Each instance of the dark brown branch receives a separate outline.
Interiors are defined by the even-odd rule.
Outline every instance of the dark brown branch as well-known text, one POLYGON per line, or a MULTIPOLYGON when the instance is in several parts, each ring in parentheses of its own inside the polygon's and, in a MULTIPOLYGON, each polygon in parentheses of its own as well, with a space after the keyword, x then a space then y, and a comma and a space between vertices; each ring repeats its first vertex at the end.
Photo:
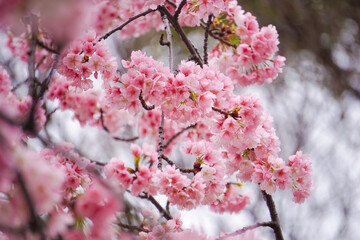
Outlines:
POLYGON ((174 18, 177 22, 177 20, 180 14, 182 9, 186 3, 188 1, 184 0, 179 4, 179 5, 175 12, 174 17, 174 18))
POLYGON ((224 117, 226 117, 230 116, 234 118, 234 119, 242 117, 235 111, 226 111, 216 107, 212 107, 212 111, 213 110, 222 114, 226 116, 224 117))
POLYGON ((176 18, 174 18, 171 14, 165 7, 161 6, 158 7, 158 8, 161 13, 165 14, 177 33, 178 33, 184 43, 192 56, 194 57, 195 62, 201 66, 202 68, 203 63, 201 57, 198 52, 197 50, 187 37, 182 28, 178 22, 176 18))
POLYGON ((244 233, 247 231, 255 229, 259 227, 270 227, 272 228, 277 224, 273 222, 262 222, 264 223, 259 223, 249 226, 243 228, 236 231, 232 233, 223 235, 217 238, 216 240, 224 240, 228 238, 229 237, 231 237, 243 234, 244 233))
POLYGON ((175 166, 176 169, 179 169, 180 172, 185 173, 193 173, 195 175, 198 171, 195 169, 188 169, 178 168, 175 163, 166 156, 167 155, 162 154, 161 156, 158 156, 162 159, 166 161, 169 165, 174 166, 175 166))
POLYGON ((284 239, 281 228, 276 207, 271 195, 267 194, 264 190, 261 191, 267 206, 268 207, 272 222, 273 222, 273 226, 271 226, 273 229, 275 234, 276 240, 284 240, 284 239))
POLYGON ((197 124, 198 123, 193 123, 195 124, 192 124, 178 132, 174 135, 163 145, 164 149, 166 149, 176 138, 187 130, 191 129, 192 128, 196 128, 197 124))
POLYGON ((167 162, 168 164, 172 166, 173 165, 174 165, 176 164, 165 155, 163 154, 159 156, 161 158, 167 162))
POLYGON ((172 1, 168 0, 166 0, 167 3, 173 7, 176 8, 176 4, 172 1))
POLYGON ((146 11, 141 13, 130 18, 125 22, 116 28, 110 31, 101 37, 100 37, 98 41, 105 40, 111 35, 117 31, 119 31, 121 30, 127 25, 133 21, 143 16, 145 16, 150 13, 156 11, 156 8, 155 10, 151 9, 149 9, 146 11))
POLYGON ((139 99, 144 109, 149 110, 153 110, 155 107, 155 105, 149 106, 147 105, 142 95, 142 90, 141 90, 139 95, 139 99))
MULTIPOLYGON (((218 32, 214 29, 210 29, 212 30, 209 29, 208 34, 213 38, 230 47, 237 48, 237 46, 236 45, 229 42, 223 38, 221 37, 216 35, 215 32, 218 32)), ((200 25, 205 31, 207 27, 207 24, 203 23, 201 23, 200 25)), ((210 28, 210 26, 208 27, 210 28)))
POLYGON ((212 19, 213 15, 209 15, 208 18, 208 20, 206 24, 204 40, 204 64, 208 64, 208 43, 209 29, 212 22, 212 19))
POLYGON ((164 41, 164 34, 161 34, 159 43, 160 43, 161 46, 170 46, 170 43, 168 41, 164 41))
POLYGON ((58 50, 54 49, 53 49, 49 47, 39 40, 37 39, 36 41, 37 45, 41 47, 42 48, 43 48, 52 53, 56 54, 60 54, 60 52, 58 50))
POLYGON ((139 195, 140 198, 143 198, 149 200, 158 210, 164 217, 164 218, 168 220, 172 219, 172 217, 169 212, 166 211, 157 201, 153 196, 145 194, 146 195, 139 195))

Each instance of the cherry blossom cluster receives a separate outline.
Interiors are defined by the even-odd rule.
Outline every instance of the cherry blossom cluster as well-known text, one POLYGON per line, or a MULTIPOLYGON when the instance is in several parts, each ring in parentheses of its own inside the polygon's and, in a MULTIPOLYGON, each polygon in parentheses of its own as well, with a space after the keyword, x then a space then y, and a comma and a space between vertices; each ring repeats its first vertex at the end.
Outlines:
POLYGON ((256 83, 260 85, 264 84, 265 82, 270 83, 281 73, 284 65, 285 58, 281 56, 274 56, 278 50, 279 39, 275 27, 271 25, 260 28, 256 18, 249 13, 242 10, 240 6, 232 4, 228 12, 224 13, 214 20, 213 25, 213 30, 214 34, 220 33, 226 36, 223 40, 219 42, 210 53, 211 65, 218 67, 221 71, 225 72, 233 80, 234 84, 245 86, 256 83))
MULTIPOLYGON (((139 0, 134 1, 124 0, 103 0, 98 2, 98 6, 94 8, 94 14, 92 27, 95 29, 98 35, 103 34, 111 29, 121 25, 130 18, 135 16, 140 13, 144 12, 150 8, 152 9, 156 9, 158 5, 162 5, 166 1, 162 1, 156 0, 157 1, 139 0)), ((127 25, 119 35, 119 37, 123 39, 133 37, 137 37, 144 34, 153 28, 160 30, 163 26, 160 15, 156 13, 150 13, 143 17, 138 19, 131 25, 127 25)))
MULTIPOLYGON (((229 0, 190 0, 186 2, 183 10, 179 16, 179 20, 181 24, 188 26, 192 26, 192 27, 200 25, 201 20, 207 21, 208 15, 214 15, 216 18, 220 13, 229 11, 229 4, 233 1, 229 0)), ((181 4, 182 0, 177 0, 176 2, 178 6, 181 4)))
POLYGON ((111 90, 110 101, 114 103, 117 107, 128 109, 130 112, 137 113, 142 107, 141 97, 146 105, 153 105, 160 108, 168 118, 185 123, 194 123, 197 119, 202 118, 211 113, 213 106, 226 106, 228 100, 232 95, 233 86, 230 79, 219 72, 207 66, 202 68, 191 61, 187 62, 183 61, 179 66, 179 73, 175 76, 170 72, 169 68, 147 56, 139 51, 131 53, 131 62, 127 61, 123 61, 123 67, 128 68, 128 72, 122 76, 120 81, 121 85, 115 85, 111 90))

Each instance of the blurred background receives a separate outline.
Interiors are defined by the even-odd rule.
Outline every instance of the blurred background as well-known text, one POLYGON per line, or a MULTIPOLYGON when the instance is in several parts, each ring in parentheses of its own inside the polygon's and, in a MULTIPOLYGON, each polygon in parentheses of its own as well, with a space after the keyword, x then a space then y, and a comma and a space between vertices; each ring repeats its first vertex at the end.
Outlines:
MULTIPOLYGON (((292 202, 290 192, 277 191, 274 196, 285 238, 290 240, 317 239, 340 239, 353 240, 360 239, 360 60, 360 0, 243 0, 238 3, 258 19, 260 26, 271 24, 276 26, 280 39, 280 54, 287 58, 285 70, 272 84, 236 89, 238 93, 255 92, 262 97, 266 110, 273 116, 275 128, 282 143, 281 158, 286 159, 300 149, 311 156, 313 166, 314 188, 312 196, 303 204, 299 205, 292 202)), ((105 162, 114 156, 126 159, 128 143, 115 142, 104 132, 90 127, 82 128, 71 120, 71 112, 55 112, 49 127, 49 134, 56 142, 65 140, 74 142, 79 152, 90 158, 105 162)), ((251 192, 252 204, 238 215, 220 215, 209 213, 204 209, 183 213, 185 227, 193 226, 212 235, 232 231, 257 222, 267 221, 269 217, 266 207, 257 186, 246 186, 246 191, 251 192)), ((128 59, 132 50, 141 49, 153 55, 155 59, 167 62, 167 49, 158 45, 160 33, 153 31, 139 38, 119 41, 114 38, 110 41, 114 55, 118 55, 120 59, 128 59)), ((13 80, 22 76, 21 64, 14 61, 6 50, 0 48, 0 62, 9 69, 13 80)), ((202 49, 203 29, 190 30, 186 29, 189 36, 198 49, 202 49)), ((187 53, 181 44, 179 39, 175 39, 176 60, 187 59, 187 53)), ((134 128, 125 129, 127 135, 133 136, 137 134, 134 128)), ((268 234, 270 240, 272 232, 265 229, 258 229, 268 234)))

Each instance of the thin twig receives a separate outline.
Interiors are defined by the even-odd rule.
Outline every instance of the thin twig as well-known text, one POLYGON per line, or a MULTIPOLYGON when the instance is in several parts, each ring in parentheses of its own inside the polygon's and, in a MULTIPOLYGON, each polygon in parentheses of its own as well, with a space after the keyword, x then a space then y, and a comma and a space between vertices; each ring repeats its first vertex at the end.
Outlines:
POLYGON ((201 66, 201 68, 203 64, 202 59, 197 50, 187 37, 185 33, 182 28, 178 22, 176 18, 174 18, 171 14, 165 7, 161 6, 158 7, 158 8, 160 12, 164 13, 165 14, 177 33, 178 33, 184 43, 189 51, 191 55, 193 55, 195 62, 201 66))
POLYGON ((140 232, 149 232, 149 230, 136 226, 124 224, 120 222, 116 223, 121 227, 129 230, 133 232, 135 231, 140 232))
POLYGON ((226 111, 216 107, 212 107, 212 111, 213 110, 222 114, 226 116, 225 117, 231 116, 232 117, 235 119, 237 118, 241 118, 241 116, 239 116, 238 112, 234 111, 226 111))
POLYGON ((176 164, 165 155, 163 154, 159 156, 161 159, 165 160, 168 164, 172 166, 176 164))
MULTIPOLYGON (((138 136, 130 138, 124 138, 113 136, 111 136, 114 140, 127 142, 131 142, 135 141, 139 138, 138 136)), ((104 115, 103 109, 100 109, 100 121, 104 130, 108 133, 109 133, 109 129, 106 126, 104 122, 103 113, 104 115)))
POLYGON ((162 169, 162 159, 164 147, 163 145, 164 137, 164 113, 162 110, 161 116, 161 120, 159 128, 159 146, 158 151, 157 149, 159 155, 158 160, 158 168, 161 169, 162 169))
POLYGON ((161 14, 162 20, 165 26, 165 30, 167 35, 167 39, 168 45, 167 45, 169 49, 169 67, 171 72, 173 72, 173 61, 174 63, 173 52, 172 35, 171 29, 169 23, 168 17, 164 14, 163 13, 161 14))
POLYGON ((177 20, 180 14, 182 9, 185 5, 187 1, 188 0, 183 0, 179 5, 175 12, 174 17, 175 20, 177 20))
POLYGON ((98 41, 105 40, 111 35, 117 31, 119 31, 121 30, 127 25, 133 21, 143 16, 145 16, 150 13, 156 11, 156 9, 149 9, 146 11, 141 13, 134 16, 130 18, 125 22, 116 28, 110 31, 101 37, 100 37, 98 41))
POLYGON ((268 207, 272 222, 273 222, 273 225, 271 226, 273 229, 275 234, 276 240, 284 240, 284 239, 281 228, 276 207, 271 195, 267 194, 264 190, 261 191, 267 206, 268 207))
POLYGON ((236 231, 235 232, 223 235, 222 235, 215 240, 224 240, 228 238, 229 237, 231 237, 243 234, 244 233, 247 231, 255 229, 259 227, 269 227, 273 228, 273 226, 277 223, 271 222, 262 222, 264 223, 259 223, 249 226, 243 228, 236 231))
POLYGON ((191 129, 192 128, 196 128, 197 124, 198 123, 193 123, 195 124, 192 124, 185 128, 175 134, 174 134, 163 146, 165 150, 176 138, 187 130, 191 129))
POLYGON ((195 175, 198 171, 195 169, 185 169, 177 167, 175 163, 166 156, 167 155, 162 154, 161 156, 158 156, 162 159, 166 161, 169 165, 173 166, 181 172, 184 173, 193 173, 195 175))
POLYGON ((167 3, 173 7, 176 8, 176 3, 172 2, 174 1, 166 0, 167 3))
POLYGON ((37 42, 37 45, 43 48, 52 53, 56 54, 60 54, 61 53, 57 50, 49 47, 39 40, 37 38, 36 44, 37 42))
MULTIPOLYGON (((32 132, 30 133, 35 133, 35 120, 34 122, 35 112, 36 108, 40 100, 44 95, 49 86, 49 83, 52 76, 59 60, 60 55, 56 55, 56 57, 52 64, 51 68, 48 75, 41 84, 41 86, 40 90, 38 94, 36 94, 36 89, 34 90, 35 92, 33 96, 32 94, 33 100, 33 101, 28 118, 26 122, 23 126, 23 129, 32 132)), ((36 82, 34 81, 33 85, 36 82)))
POLYGON ((165 219, 169 220, 173 218, 172 217, 169 212, 166 211, 157 201, 153 196, 149 195, 150 196, 146 196, 146 200, 147 198, 158 210, 165 218, 165 219))
POLYGON ((139 95, 139 99, 144 109, 149 110, 153 110, 155 107, 155 105, 149 106, 147 105, 142 95, 142 90, 141 90, 139 95))
POLYGON ((208 19, 205 30, 204 43, 204 64, 208 64, 208 43, 209 29, 212 22, 212 19, 213 15, 209 15, 208 18, 208 19))
MULTIPOLYGON (((217 30, 213 29, 209 30, 211 29, 209 29, 208 34, 215 39, 226 45, 230 47, 237 48, 237 46, 236 45, 231 43, 219 36, 213 33, 217 30)), ((203 23, 201 23, 200 26, 204 29, 206 30, 207 26, 207 24, 203 23)))

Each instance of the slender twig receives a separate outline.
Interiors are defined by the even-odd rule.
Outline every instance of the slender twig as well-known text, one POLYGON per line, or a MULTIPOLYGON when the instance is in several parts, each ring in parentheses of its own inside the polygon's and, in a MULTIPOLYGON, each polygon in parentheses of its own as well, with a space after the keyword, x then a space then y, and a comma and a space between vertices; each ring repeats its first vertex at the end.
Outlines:
POLYGON ((124 138, 113 136, 115 137, 112 137, 114 140, 126 142, 132 142, 137 140, 138 139, 140 138, 137 136, 130 138, 124 138))
POLYGON ((164 113, 162 110, 161 116, 161 120, 159 128, 159 141, 158 145, 159 145, 158 151, 157 149, 159 155, 158 160, 158 168, 161 169, 162 169, 162 165, 163 153, 164 148, 163 144, 164 138, 164 113))
POLYGON ((34 122, 35 112, 36 108, 40 100, 44 95, 49 86, 49 83, 52 76, 59 60, 60 55, 56 55, 56 57, 52 64, 51 68, 48 75, 41 84, 41 86, 40 90, 38 94, 36 94, 36 90, 35 88, 35 93, 33 96, 33 101, 28 118, 26 122, 23 126, 23 129, 29 131, 32 133, 36 132, 35 131, 35 120, 34 122))
POLYGON ((49 47, 39 40, 37 38, 36 44, 37 42, 37 45, 43 48, 52 53, 56 54, 60 54, 61 53, 57 50, 49 47))
POLYGON ((125 223, 118 222, 117 224, 121 227, 129 230, 133 232, 135 231, 140 232, 149 232, 149 230, 136 226, 124 224, 125 223))
POLYGON ((176 164, 165 155, 163 154, 159 156, 161 159, 165 160, 168 164, 172 166, 176 164))
POLYGON ((174 17, 175 20, 177 20, 181 12, 182 8, 183 8, 187 1, 188 0, 183 0, 179 5, 175 12, 174 17))
POLYGON ((145 16, 150 13, 156 11, 156 9, 149 9, 146 11, 141 13, 134 16, 130 18, 125 22, 116 28, 110 31, 101 37, 100 37, 98 41, 105 40, 111 35, 117 31, 119 31, 121 30, 127 25, 133 21, 143 16, 145 16))
POLYGON ((264 190, 261 191, 267 206, 268 207, 271 219, 274 224, 271 226, 273 229, 275 234, 276 240, 284 240, 284 239, 281 228, 276 207, 271 195, 267 194, 264 190))
POLYGON ((139 99, 144 109, 149 110, 153 110, 155 107, 155 105, 148 106, 145 101, 142 95, 142 90, 141 90, 139 95, 139 99))
POLYGON ((166 0, 167 3, 173 7, 176 8, 176 3, 172 2, 174 1, 166 0))
POLYGON ((212 111, 213 110, 222 114, 226 116, 225 117, 231 116, 232 117, 236 119, 237 118, 241 118, 241 116, 239 116, 238 112, 234 111, 226 111, 216 107, 212 107, 212 111))
MULTIPOLYGON (((229 42, 221 37, 216 35, 217 34, 213 33, 218 31, 214 29, 209 29, 208 34, 213 38, 228 46, 235 48, 237 48, 237 46, 236 45, 229 42)), ((203 23, 201 23, 200 26, 204 29, 206 30, 207 26, 207 24, 203 23)))
POLYGON ((228 238, 229 237, 231 237, 243 234, 244 233, 247 231, 255 229, 259 227, 269 227, 273 228, 274 224, 275 225, 277 224, 273 222, 261 222, 263 223, 259 223, 249 226, 245 227, 236 231, 235 232, 223 235, 222 235, 215 240, 224 240, 228 238))
POLYGON ((158 210, 165 218, 165 219, 169 220, 173 218, 172 217, 169 212, 166 211, 153 196, 149 195, 149 196, 144 197, 149 200, 158 210))
POLYGON ((170 46, 170 43, 168 41, 164 41, 164 34, 161 34, 160 39, 160 45, 163 46, 170 46))
POLYGON ((165 14, 177 33, 178 33, 184 43, 189 51, 192 56, 193 54, 195 62, 201 66, 201 68, 203 64, 202 59, 197 50, 187 37, 185 33, 182 28, 178 22, 165 7, 161 6, 158 7, 158 8, 160 12, 164 13, 165 14))
POLYGON ((177 167, 175 163, 166 156, 167 155, 161 154, 163 155, 158 156, 162 159, 166 161, 169 165, 174 166, 175 166, 176 169, 179 169, 180 172, 185 173, 193 173, 195 175, 198 171, 195 169, 185 169, 177 167))
POLYGON ((209 15, 208 18, 208 19, 205 30, 204 43, 204 64, 208 64, 208 43, 209 29, 212 22, 212 19, 213 15, 209 15))
MULTIPOLYGON (((124 138, 113 136, 111 136, 114 140, 127 142, 131 142, 135 141, 139 138, 138 136, 130 138, 124 138)), ((104 115, 103 109, 100 109, 100 121, 103 128, 107 133, 109 133, 109 129, 106 126, 104 122, 103 113, 104 115)))
POLYGON ((173 61, 174 63, 173 52, 172 35, 171 29, 169 23, 168 17, 164 14, 163 13, 161 14, 162 20, 165 26, 165 30, 167 35, 167 39, 168 45, 167 45, 169 49, 169 67, 172 73, 173 71, 173 61))
POLYGON ((174 134, 163 146, 165 150, 176 138, 187 130, 191 129, 192 128, 196 128, 197 124, 198 123, 193 123, 195 124, 192 124, 185 128, 175 134, 174 134))

